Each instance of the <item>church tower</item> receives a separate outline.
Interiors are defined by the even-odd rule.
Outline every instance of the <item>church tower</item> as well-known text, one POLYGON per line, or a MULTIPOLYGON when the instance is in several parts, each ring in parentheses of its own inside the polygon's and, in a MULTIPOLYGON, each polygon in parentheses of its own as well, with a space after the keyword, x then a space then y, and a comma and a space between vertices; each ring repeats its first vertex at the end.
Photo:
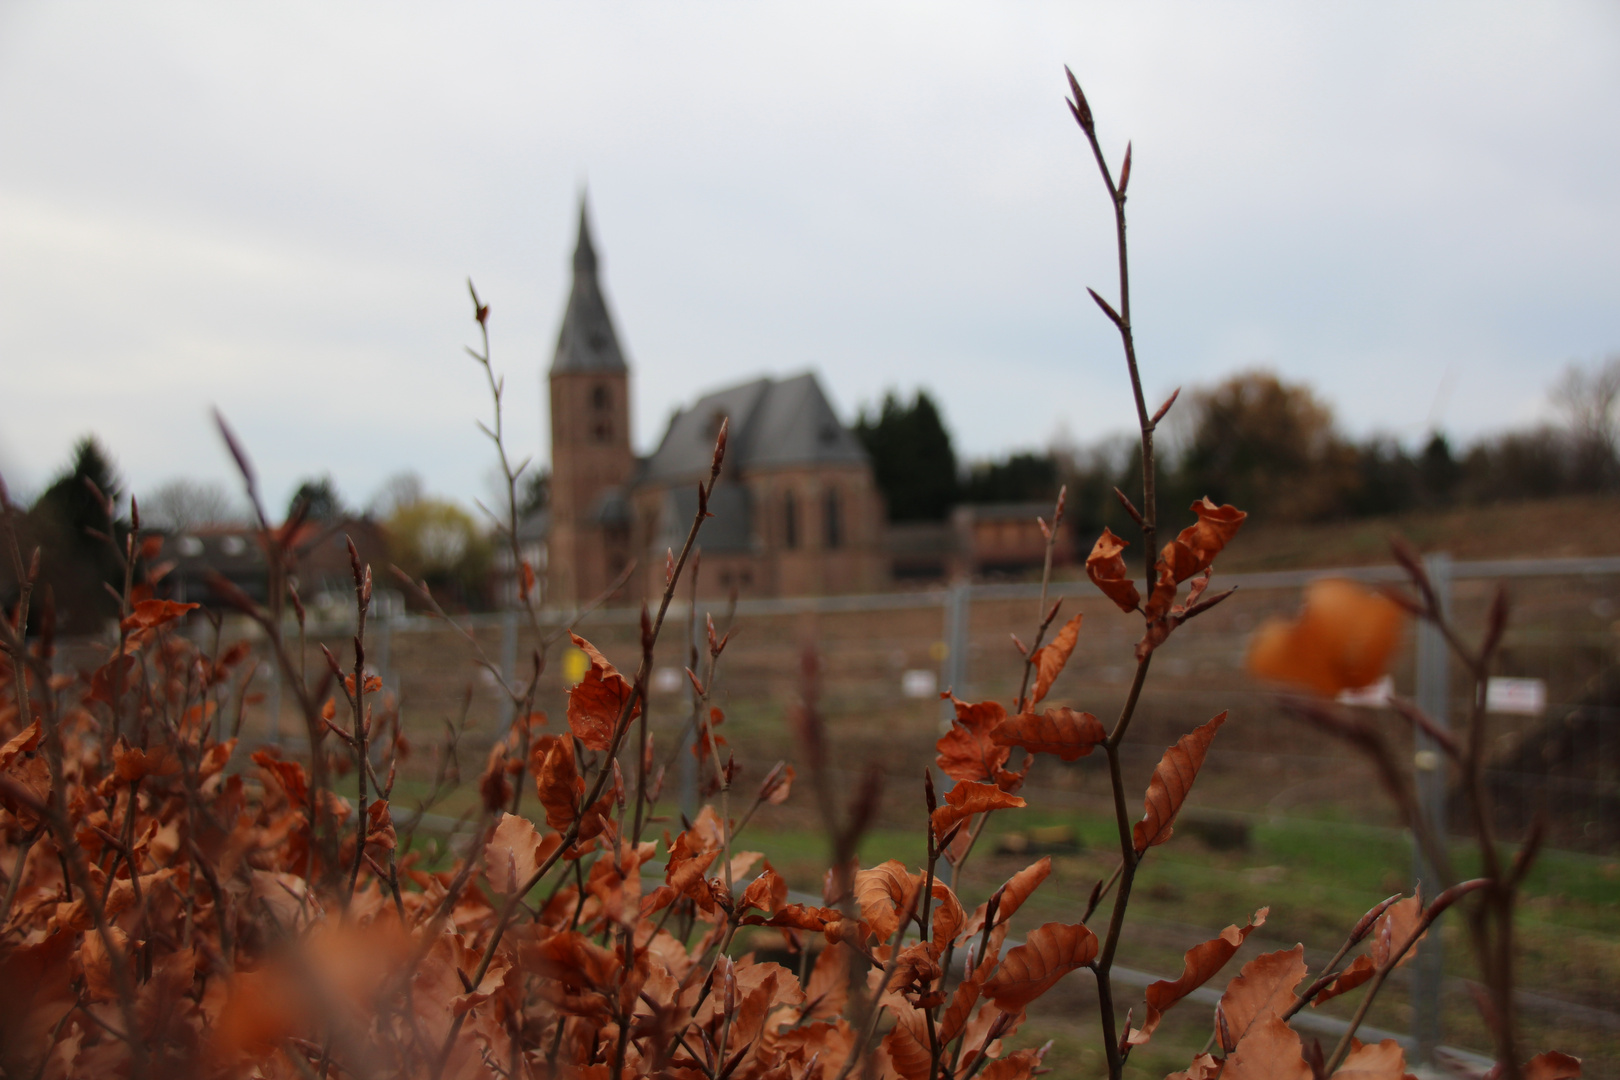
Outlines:
POLYGON ((628 487, 636 467, 630 439, 629 371, 599 280, 598 258, 591 239, 586 202, 582 197, 573 267, 573 282, 549 376, 552 481, 550 497, 551 517, 548 565, 549 602, 566 606, 587 602, 607 588, 630 559, 630 504, 628 487))

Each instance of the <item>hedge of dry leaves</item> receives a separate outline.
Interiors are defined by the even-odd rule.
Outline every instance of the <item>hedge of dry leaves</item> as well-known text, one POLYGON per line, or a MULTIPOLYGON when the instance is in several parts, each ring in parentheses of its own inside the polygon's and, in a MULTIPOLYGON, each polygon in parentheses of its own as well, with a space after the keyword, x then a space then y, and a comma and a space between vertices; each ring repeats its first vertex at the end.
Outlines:
MULTIPOLYGON (((853 857, 885 782, 872 771, 845 807, 828 779, 832 747, 817 711, 813 654, 793 716, 803 770, 827 829, 831 858, 821 897, 790 899, 786 881, 742 839, 759 805, 786 800, 796 775, 784 764, 744 792, 707 699, 726 641, 709 626, 706 663, 692 653, 692 740, 712 801, 679 833, 655 828, 662 778, 641 709, 655 646, 677 588, 696 578, 694 547, 725 458, 724 424, 684 547, 669 553, 661 603, 643 611, 639 666, 629 678, 578 636, 591 664, 554 731, 531 709, 546 650, 508 691, 519 718, 488 756, 469 840, 446 865, 428 865, 410 836, 421 815, 392 801, 396 768, 408 748, 364 656, 372 571, 353 558, 357 631, 347 655, 309 664, 290 558, 298 518, 274 528, 258 510, 269 579, 264 606, 220 582, 222 598, 257 622, 304 718, 311 753, 299 760, 237 746, 250 648, 222 642, 190 605, 166 600, 136 513, 117 550, 125 568, 117 639, 93 671, 58 670, 49 596, 32 596, 39 555, 19 550, 14 511, 0 490, 0 557, 10 558, 22 593, 0 626, 0 838, 0 1068, 6 1078, 227 1076, 721 1080, 1025 1080, 1043 1070, 1045 1048, 1014 1047, 1028 1008, 1063 977, 1084 967, 1095 982, 1107 1072, 1115 1078, 1172 1007, 1220 972, 1267 912, 1188 950, 1181 975, 1149 985, 1142 1002, 1116 1000, 1111 974, 1137 867, 1165 841, 1227 714, 1194 727, 1163 754, 1135 817, 1119 754, 1156 649, 1226 594, 1206 595, 1216 557, 1240 530, 1243 513, 1200 499, 1194 524, 1158 546, 1152 432, 1175 398, 1149 417, 1136 368, 1123 243, 1128 150, 1117 183, 1102 154, 1088 104, 1071 76, 1071 110, 1089 141, 1116 212, 1121 275, 1118 308, 1092 294, 1121 333, 1142 430, 1143 508, 1121 495, 1154 559, 1137 589, 1116 536, 1105 531, 1086 563, 1092 582, 1142 627, 1132 693, 1113 723, 1044 700, 1081 638, 1081 622, 1043 604, 1013 702, 955 702, 956 722, 937 744, 941 794, 928 777, 917 819, 928 838, 925 863, 860 868, 853 857), (1037 753, 1071 761, 1098 752, 1107 762, 1119 830, 1120 868, 1062 920, 1009 939, 1009 922, 1051 871, 1043 858, 971 908, 949 887, 992 813, 1012 811, 1037 753), (796 967, 739 954, 740 930, 778 932, 796 967), (301 632, 284 634, 289 605, 301 632)), ((1502 1078, 1578 1077, 1579 1062, 1551 1053, 1521 1063, 1514 1042, 1511 933, 1514 893, 1536 843, 1505 862, 1480 811, 1483 877, 1453 882, 1445 846, 1409 818, 1449 887, 1432 899, 1390 897, 1352 927, 1339 954, 1312 976, 1299 946, 1253 957, 1228 984, 1211 1019, 1211 1044, 1177 1078, 1401 1080, 1407 1069, 1397 1043, 1306 1045, 1288 1022, 1300 1009, 1350 991, 1362 994, 1357 1018, 1441 912, 1461 901, 1481 958, 1502 1078)), ((1417 597, 1370 594, 1344 582, 1315 589, 1300 620, 1263 631, 1251 660, 1256 671, 1323 696, 1375 680, 1386 664, 1406 614, 1444 619, 1415 559, 1407 557, 1417 597)), ((1314 698, 1295 709, 1375 758, 1404 812, 1412 803, 1382 732, 1314 698)), ((489 363, 488 306, 472 297, 497 414, 491 428, 510 495, 505 531, 531 621, 537 580, 516 544, 517 474, 500 443, 501 383, 489 363)), ((1479 714, 1465 736, 1441 743, 1466 781, 1486 730, 1479 714)), ((1506 614, 1502 604, 1468 665, 1482 679, 1506 614)), ((253 503, 259 505, 251 463, 221 422, 253 503)), ((421 602, 437 610, 424 586, 406 581, 421 602)))

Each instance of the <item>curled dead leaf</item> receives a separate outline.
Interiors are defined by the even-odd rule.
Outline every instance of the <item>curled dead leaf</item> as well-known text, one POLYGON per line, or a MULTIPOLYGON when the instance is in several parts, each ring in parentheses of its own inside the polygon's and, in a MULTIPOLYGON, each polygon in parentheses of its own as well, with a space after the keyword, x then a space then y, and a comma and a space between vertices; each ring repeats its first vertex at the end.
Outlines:
POLYGON ((1105 527, 1086 561, 1086 571, 1092 582, 1125 613, 1134 612, 1140 605, 1140 593, 1130 579, 1127 567, 1121 554, 1128 544, 1105 527))

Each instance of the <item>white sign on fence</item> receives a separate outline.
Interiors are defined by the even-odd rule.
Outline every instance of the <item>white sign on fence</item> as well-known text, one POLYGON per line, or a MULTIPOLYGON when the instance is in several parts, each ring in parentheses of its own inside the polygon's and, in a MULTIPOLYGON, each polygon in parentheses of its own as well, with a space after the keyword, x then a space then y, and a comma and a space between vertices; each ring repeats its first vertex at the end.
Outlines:
POLYGON ((1381 708, 1387 706, 1394 691, 1392 676, 1386 675, 1377 681, 1364 687, 1342 691, 1337 699, 1341 704, 1368 707, 1381 708))
POLYGON ((1493 677, 1488 680, 1486 694, 1486 709, 1492 712, 1539 716, 1545 711, 1547 695, 1545 680, 1531 678, 1493 677))
POLYGON ((907 698, 921 699, 933 697, 937 692, 937 673, 930 669, 911 669, 904 672, 902 676, 902 692, 907 698))

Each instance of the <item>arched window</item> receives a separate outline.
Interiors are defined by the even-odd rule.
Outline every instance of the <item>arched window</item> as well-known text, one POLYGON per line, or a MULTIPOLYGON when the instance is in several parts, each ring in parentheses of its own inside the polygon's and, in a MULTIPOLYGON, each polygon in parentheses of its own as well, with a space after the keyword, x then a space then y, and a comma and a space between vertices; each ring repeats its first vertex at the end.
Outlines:
POLYGON ((841 501, 839 491, 835 488, 830 488, 825 492, 823 517, 825 546, 830 549, 835 549, 841 546, 843 535, 841 515, 841 501))
POLYGON ((606 385, 598 384, 592 389, 592 406, 599 411, 603 411, 609 408, 610 402, 610 394, 606 385))
POLYGON ((792 491, 786 491, 783 496, 782 506, 783 522, 783 546, 788 549, 792 549, 798 546, 799 539, 798 516, 795 496, 792 491))

